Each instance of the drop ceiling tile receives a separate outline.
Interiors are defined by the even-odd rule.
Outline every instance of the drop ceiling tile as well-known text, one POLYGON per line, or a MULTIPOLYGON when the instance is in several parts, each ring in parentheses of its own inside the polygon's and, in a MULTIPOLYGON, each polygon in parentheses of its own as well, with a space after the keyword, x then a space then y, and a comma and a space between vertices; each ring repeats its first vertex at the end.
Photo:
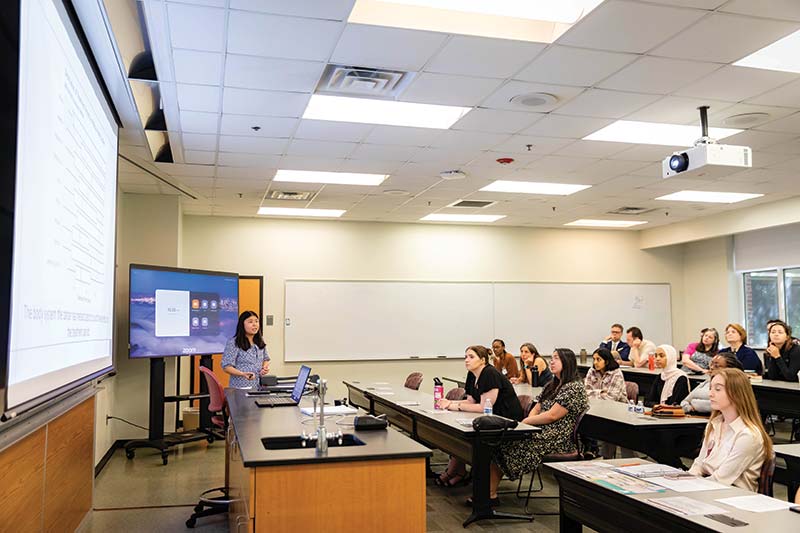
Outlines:
POLYGON ((570 183, 596 184, 634 172, 643 167, 642 162, 619 160, 604 159, 592 164, 580 168, 564 175, 563 180, 570 183))
POLYGON ((262 168, 275 168, 280 160, 279 156, 240 153, 227 153, 219 152, 217 159, 218 165, 227 166, 232 166, 262 168))
POLYGON ((222 180, 239 180, 243 179, 256 180, 270 180, 275 176, 276 169, 272 168, 255 168, 243 167, 221 166, 216 167, 215 175, 222 180))
POLYGON ((710 113, 720 112, 732 106, 731 102, 724 102, 707 99, 701 99, 667 96, 647 106, 624 117, 626 120, 678 124, 690 124, 699 119, 699 112, 697 108, 704 105, 710 105, 710 113))
POLYGON ((502 134, 481 132, 446 130, 441 135, 436 137, 430 145, 434 147, 457 151, 466 150, 488 150, 499 144, 504 142, 511 137, 507 134, 502 134))
POLYGON ((225 78, 225 86, 252 89, 262 89, 278 91, 312 92, 316 86, 325 64, 321 62, 314 62, 257 57, 228 54, 226 63, 225 78))
POLYGON ((555 152, 556 155, 603 158, 612 156, 634 146, 633 144, 612 142, 577 140, 555 152))
MULTIPOLYGON (((526 174, 532 177, 551 178, 556 178, 566 173, 573 172, 589 166, 598 163, 599 159, 592 158, 570 157, 552 155, 548 155, 532 163, 524 169, 517 172, 520 174, 526 174)), ((549 179, 546 181, 554 181, 549 179)), ((558 182, 558 179, 553 180, 558 182)))
POLYGON ((229 17, 227 53, 316 61, 326 61, 336 44, 343 27, 343 23, 336 21, 261 14, 251 12, 231 11, 229 17))
POLYGON ((201 52, 189 50, 173 50, 172 54, 175 73, 175 80, 179 83, 214 85, 219 85, 222 78, 222 54, 217 53, 201 52))
POLYGON ((288 143, 288 139, 282 138, 267 138, 247 136, 235 136, 221 135, 219 142, 219 152, 233 152, 259 154, 279 155, 283 153, 288 143))
POLYGON ((223 91, 223 113, 266 116, 299 117, 303 114, 310 98, 310 94, 287 92, 254 90, 225 87, 223 91))
MULTIPOLYGON (((653 163, 661 161, 674 152, 680 150, 685 150, 686 147, 647 145, 635 145, 621 152, 609 156, 610 159, 653 163)), ((698 129, 698 137, 700 133, 698 129)))
POLYGON ((217 136, 214 134, 200 134, 184 133, 181 134, 182 144, 184 149, 193 150, 215 151, 217 148, 217 136))
POLYGON ((783 106, 795 109, 800 108, 800 80, 796 80, 784 86, 774 89, 762 94, 748 99, 748 102, 759 104, 775 106, 783 106))
POLYGON ((480 108, 476 108, 469 112, 451 127, 451 129, 458 130, 477 131, 499 133, 516 133, 544 117, 542 113, 530 113, 522 111, 509 111, 480 108))
POLYGON ((735 13, 767 18, 800 21, 800 4, 795 0, 762 0, 758 2, 754 2, 751 0, 731 0, 719 10, 724 12, 735 13))
POLYGON ((785 84, 793 80, 798 79, 798 75, 792 73, 732 66, 725 66, 715 72, 677 91, 675 95, 702 98, 711 98, 737 102, 760 94, 785 84))
POLYGON ((352 142, 359 142, 371 131, 374 126, 369 124, 337 122, 320 120, 301 119, 294 137, 300 139, 322 140, 352 142))
POLYGON ((678 7, 686 7, 707 10, 711 10, 715 9, 729 0, 652 0, 651 3, 661 4, 678 7))
POLYGON ((612 123, 613 119, 604 119, 553 114, 549 114, 522 132, 525 135, 574 139, 580 139, 612 123))
POLYGON ((513 75, 545 48, 545 44, 471 36, 455 35, 447 43, 444 47, 425 67, 425 71, 440 73, 505 79, 513 75))
POLYGON ((646 93, 661 94, 665 95, 685 86, 698 79, 708 75, 721 67, 715 63, 709 63, 644 56, 597 85, 601 88, 646 93))
POLYGON ((514 110, 523 110, 529 112, 546 113, 557 109, 585 90, 581 88, 571 87, 560 85, 554 85, 516 81, 510 81, 501 87, 485 100, 482 104, 483 108, 514 110), (519 95, 539 92, 555 95, 558 99, 555 103, 532 107, 521 107, 517 104, 510 102, 511 98, 519 95))
POLYGON ((414 79, 411 84, 402 94, 400 100, 409 102, 461 106, 475 106, 500 86, 503 80, 428 73, 422 73, 414 79))
POLYGON ((761 136, 768 136, 767 139, 774 140, 779 136, 784 137, 784 139, 773 143, 765 142, 763 146, 759 146, 753 149, 758 149, 758 155, 762 155, 766 153, 785 154, 789 154, 800 155, 800 139, 796 135, 788 134, 779 134, 752 130, 739 135, 752 134, 760 137, 755 137, 756 142, 752 144, 757 144, 762 138, 761 136))
POLYGON ((234 9, 303 17, 336 20, 345 20, 349 15, 355 0, 304 0, 300 2, 293 0, 230 0, 230 8, 234 9))
POLYGON ((214 167, 207 165, 179 164, 159 163, 155 163, 155 166, 168 175, 173 176, 204 177, 210 177, 214 175, 214 167))
POLYGON ((215 164, 216 152, 208 151, 184 150, 184 158, 185 162, 190 164, 211 165, 215 164))
POLYGON ((705 14, 701 11, 612 0, 605 2, 576 24, 556 41, 557 43, 578 46, 586 48, 636 53, 643 53, 669 38, 695 22, 705 14))
POLYGON ((213 8, 194 6, 183 4, 169 3, 167 7, 169 22, 170 41, 174 48, 178 48, 217 52, 222 52, 224 48, 225 10, 213 8), (202 27, 202 31, 197 30, 202 27))
POLYGON ((333 63, 366 67, 374 67, 414 71, 420 71, 423 66, 443 45, 447 36, 439 33, 423 31, 356 24, 348 24, 345 29, 331 57, 333 63))
POLYGON ((181 184, 185 185, 194 189, 206 189, 213 188, 214 184, 215 178, 207 177, 199 177, 195 178, 191 177, 185 177, 180 180, 181 184))
POLYGON ((332 158, 309 156, 304 156, 286 155, 281 158, 278 168, 284 169, 301 170, 330 171, 338 171, 346 160, 342 158, 332 158))
POLYGON ((215 113, 219 112, 221 90, 219 87, 198 85, 180 84, 176 84, 179 110, 214 112, 215 113))
POLYGON ((458 167, 468 162, 475 157, 476 153, 474 150, 450 150, 430 147, 419 150, 413 156, 412 161, 416 163, 430 163, 435 164, 438 168, 437 172, 458 167))
POLYGON ((800 28, 800 24, 794 22, 760 19, 736 15, 714 13, 652 51, 654 55, 686 59, 696 61, 707 61, 721 63, 729 63, 737 61, 800 28))
MULTIPOLYGON (((514 135, 506 141, 495 147, 493 151, 509 154, 518 154, 513 157, 521 162, 523 159, 520 155, 532 158, 527 162, 532 162, 540 156, 550 154, 570 144, 572 140, 540 136, 520 135, 514 135)), ((501 157, 503 154, 498 154, 495 159, 501 157)))
POLYGON ((636 59, 637 55, 616 53, 554 45, 546 50, 521 72, 515 76, 515 79, 534 82, 540 82, 587 87, 595 84, 636 59))
POLYGON ((226 135, 252 136, 277 138, 286 137, 291 137, 300 119, 276 117, 263 117, 255 116, 223 114, 220 127, 220 133, 226 135), (252 129, 255 126, 260 128, 257 132, 252 129))
POLYGON ((183 111, 180 113, 181 127, 181 131, 191 133, 204 133, 208 134, 217 132, 219 117, 218 113, 211 113, 191 111, 183 111))
POLYGON ((400 145, 409 146, 429 146, 437 136, 441 135, 444 130, 438 130, 427 128, 418 128, 395 126, 390 126, 378 125, 370 132, 364 140, 364 142, 374 144, 400 145))
MULTIPOLYGON (((768 116, 757 118, 745 127, 750 128, 757 127, 770 121, 785 117, 795 112, 796 110, 784 107, 766 106, 743 103, 739 103, 718 111, 710 111, 709 116, 709 125, 713 127, 737 127, 737 126, 725 123, 727 119, 738 115, 758 113, 764 113, 768 116)), ((694 123, 699 125, 699 116, 694 123)), ((741 126, 738 126, 739 129, 746 129, 741 126)))
POLYGON ((375 174, 391 174, 403 165, 403 162, 380 160, 350 159, 345 159, 338 168, 339 171, 346 172, 368 173, 375 174))
POLYGON ((360 144, 353 152, 350 156, 353 159, 360 159, 384 161, 408 161, 419 148, 417 147, 382 145, 360 144))
POLYGON ((340 142, 331 142, 295 139, 290 144, 287 150, 287 155, 294 156, 310 156, 328 158, 342 158, 346 157, 354 150, 357 145, 356 143, 340 142))
POLYGON ((785 133, 800 134, 800 112, 784 118, 770 122, 754 129, 764 131, 782 132, 785 133))
POLYGON ((559 112, 564 114, 605 118, 621 118, 658 100, 659 96, 636 93, 631 93, 598 89, 590 89, 560 107, 559 112))

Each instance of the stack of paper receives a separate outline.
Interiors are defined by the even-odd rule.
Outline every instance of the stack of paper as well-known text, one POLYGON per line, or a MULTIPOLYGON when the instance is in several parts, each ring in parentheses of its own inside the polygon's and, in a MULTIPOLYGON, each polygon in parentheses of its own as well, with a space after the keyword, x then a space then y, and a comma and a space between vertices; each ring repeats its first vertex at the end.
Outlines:
MULTIPOLYGON (((356 414, 358 411, 354 408, 349 406, 343 405, 337 406, 326 406, 324 410, 324 414, 329 415, 343 415, 356 414)), ((313 415, 319 415, 319 407, 315 410, 310 407, 304 407, 300 409, 302 414, 310 416, 313 415)))

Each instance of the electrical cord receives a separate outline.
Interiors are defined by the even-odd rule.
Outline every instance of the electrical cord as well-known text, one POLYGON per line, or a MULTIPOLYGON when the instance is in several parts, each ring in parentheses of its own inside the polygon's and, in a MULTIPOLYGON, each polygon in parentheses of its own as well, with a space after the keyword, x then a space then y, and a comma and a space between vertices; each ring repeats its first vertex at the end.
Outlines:
POLYGON ((106 419, 107 421, 112 419, 121 421, 132 426, 142 429, 149 432, 149 428, 136 424, 122 418, 114 416, 107 415, 106 419))

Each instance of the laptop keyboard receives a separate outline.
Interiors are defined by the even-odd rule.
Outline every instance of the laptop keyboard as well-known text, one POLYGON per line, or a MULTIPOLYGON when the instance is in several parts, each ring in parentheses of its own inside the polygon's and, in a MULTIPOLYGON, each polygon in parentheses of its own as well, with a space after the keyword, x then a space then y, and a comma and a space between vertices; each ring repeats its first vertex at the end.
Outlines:
POLYGON ((295 405, 298 403, 290 397, 265 397, 267 398, 262 398, 256 401, 257 404, 261 406, 289 405, 295 405))

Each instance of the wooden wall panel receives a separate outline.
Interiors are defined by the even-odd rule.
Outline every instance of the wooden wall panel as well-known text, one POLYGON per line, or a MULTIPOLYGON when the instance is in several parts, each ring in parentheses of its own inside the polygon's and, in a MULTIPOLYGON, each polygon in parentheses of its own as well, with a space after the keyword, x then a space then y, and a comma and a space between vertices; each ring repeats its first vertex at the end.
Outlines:
POLYGON ((42 505, 44 490, 44 474, 46 429, 43 427, 0 453, 0 493, 2 500, 0 507, 0 532, 26 533, 41 530, 42 520, 42 505))
POLYGON ((45 508, 44 531, 51 532, 74 531, 92 507, 93 486, 94 397, 88 399, 49 423, 47 427, 47 445, 45 483, 45 508))

